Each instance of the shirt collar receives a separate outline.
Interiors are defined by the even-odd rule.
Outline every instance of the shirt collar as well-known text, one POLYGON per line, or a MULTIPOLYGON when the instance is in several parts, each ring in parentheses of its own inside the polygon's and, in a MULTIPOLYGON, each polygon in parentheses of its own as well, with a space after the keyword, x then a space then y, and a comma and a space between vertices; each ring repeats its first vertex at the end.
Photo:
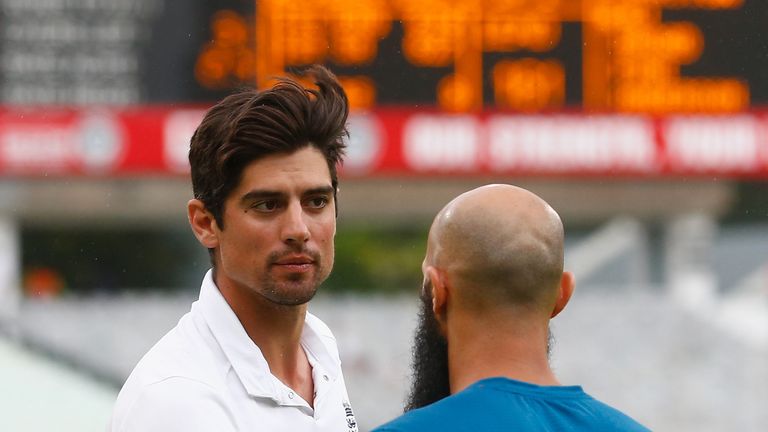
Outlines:
MULTIPOLYGON (((282 398, 276 386, 279 382, 271 373, 267 362, 258 346, 251 340, 235 314, 220 292, 213 279, 213 271, 211 268, 206 274, 203 280, 198 305, 205 320, 212 333, 249 395, 256 397, 265 397, 280 402, 282 398)), ((317 318, 311 314, 307 313, 301 339, 301 343, 315 361, 313 367, 320 366, 334 382, 341 375, 340 362, 333 337, 329 329, 317 318)))

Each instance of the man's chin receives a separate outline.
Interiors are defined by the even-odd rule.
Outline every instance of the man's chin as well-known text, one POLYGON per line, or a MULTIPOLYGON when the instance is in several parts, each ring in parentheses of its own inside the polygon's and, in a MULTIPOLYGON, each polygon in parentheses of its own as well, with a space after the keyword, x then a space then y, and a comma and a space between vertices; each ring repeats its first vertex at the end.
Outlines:
POLYGON ((266 289, 262 291, 261 295, 271 302, 278 305, 285 306, 297 306, 305 304, 312 300, 317 292, 319 284, 314 279, 308 278, 300 278, 297 280, 290 279, 281 281, 276 281, 267 285, 266 289))

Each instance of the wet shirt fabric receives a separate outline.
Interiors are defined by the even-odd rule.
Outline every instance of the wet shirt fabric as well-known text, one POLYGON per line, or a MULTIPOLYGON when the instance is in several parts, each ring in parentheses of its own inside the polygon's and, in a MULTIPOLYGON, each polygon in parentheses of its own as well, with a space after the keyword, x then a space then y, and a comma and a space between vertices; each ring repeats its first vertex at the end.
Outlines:
POLYGON ((203 281, 199 300, 193 304, 190 312, 141 359, 119 393, 108 430, 112 432, 183 432, 278 431, 312 431, 357 432, 357 427, 343 378, 335 339, 328 327, 314 315, 307 313, 300 342, 311 364, 315 391, 313 408, 296 393, 271 374, 267 363, 261 352, 248 336, 234 313, 216 286, 209 270, 203 281))
POLYGON ((410 412, 374 430, 374 432, 439 431, 449 432, 454 431, 556 431, 613 432, 617 431, 642 432, 649 430, 621 412, 593 398, 584 392, 580 386, 541 386, 499 377, 480 380, 462 391, 428 406, 410 412))

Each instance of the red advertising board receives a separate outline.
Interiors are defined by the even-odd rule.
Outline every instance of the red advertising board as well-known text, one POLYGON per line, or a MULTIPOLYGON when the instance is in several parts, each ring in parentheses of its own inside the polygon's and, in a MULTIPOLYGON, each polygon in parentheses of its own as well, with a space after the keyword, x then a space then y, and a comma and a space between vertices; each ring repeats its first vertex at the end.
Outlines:
MULTIPOLYGON (((524 115, 505 112, 486 112, 479 114, 450 114, 428 110, 383 108, 374 111, 354 113, 350 118, 349 152, 342 172, 349 177, 378 176, 506 175, 525 176, 613 176, 636 177, 712 176, 758 178, 768 177, 768 117, 759 111, 728 115, 675 115, 656 117, 640 115, 563 113, 524 115)), ((152 107, 113 109, 38 108, 31 109, 5 108, 0 110, 0 174, 9 177, 185 175, 188 171, 187 154, 190 137, 204 114, 204 108, 152 107)))

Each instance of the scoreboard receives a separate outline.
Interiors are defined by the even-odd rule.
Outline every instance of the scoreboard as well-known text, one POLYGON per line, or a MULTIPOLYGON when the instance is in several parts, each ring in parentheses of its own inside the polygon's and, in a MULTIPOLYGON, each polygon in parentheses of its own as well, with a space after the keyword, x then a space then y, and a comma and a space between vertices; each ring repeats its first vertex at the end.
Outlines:
POLYGON ((243 85, 267 86, 272 78, 314 63, 324 63, 339 75, 355 107, 402 106, 436 107, 450 112, 473 112, 488 108, 532 113, 566 110, 630 113, 734 113, 768 103, 768 2, 760 0, 233 0, 210 2, 177 0, 95 1, 5 0, 0 11, 0 99, 5 104, 76 104, 208 103, 243 85))
POLYGON ((355 107, 401 104, 436 106, 448 111, 471 112, 488 107, 533 112, 580 108, 588 111, 638 113, 726 113, 742 111, 754 104, 764 104, 768 99, 768 89, 763 82, 768 70, 768 2, 751 0, 425 0, 261 0, 255 3, 254 19, 229 10, 215 13, 211 19, 212 41, 201 50, 195 67, 197 81, 207 88, 221 88, 249 80, 265 86, 272 77, 311 63, 326 63, 341 76, 355 107))

